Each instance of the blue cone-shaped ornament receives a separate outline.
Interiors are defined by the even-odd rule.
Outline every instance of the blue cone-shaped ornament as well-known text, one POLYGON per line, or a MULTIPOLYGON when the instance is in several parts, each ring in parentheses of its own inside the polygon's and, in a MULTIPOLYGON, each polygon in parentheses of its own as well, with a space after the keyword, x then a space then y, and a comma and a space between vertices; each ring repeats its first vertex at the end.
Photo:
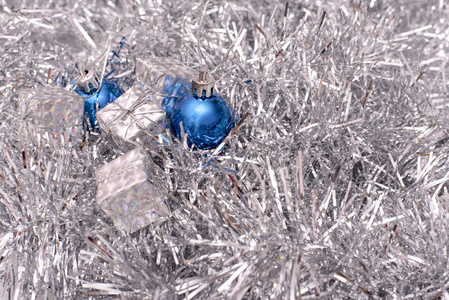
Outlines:
POLYGON ((234 114, 223 98, 213 92, 214 82, 205 71, 201 71, 200 76, 198 80, 193 80, 192 89, 192 94, 186 95, 174 103, 172 109, 167 114, 170 128, 173 134, 179 139, 181 139, 181 129, 180 125, 181 121, 185 133, 187 134, 187 141, 189 146, 195 145, 197 148, 205 150, 216 148, 226 137, 235 125, 234 114))
POLYGON ((88 114, 89 126, 83 125, 89 129, 99 130, 96 124, 96 111, 102 109, 108 104, 113 102, 124 93, 119 86, 113 81, 105 79, 102 82, 100 87, 99 80, 92 70, 87 70, 85 76, 77 78, 76 85, 74 91, 84 98, 85 98, 84 109, 84 115, 88 114))

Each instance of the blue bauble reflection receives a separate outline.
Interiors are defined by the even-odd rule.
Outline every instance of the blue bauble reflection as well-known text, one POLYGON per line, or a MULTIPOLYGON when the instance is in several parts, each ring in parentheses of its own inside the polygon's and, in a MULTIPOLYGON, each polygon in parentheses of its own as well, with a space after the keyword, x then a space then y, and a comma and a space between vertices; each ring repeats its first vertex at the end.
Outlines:
POLYGON ((217 147, 226 137, 235 125, 233 112, 223 99, 219 96, 214 94, 209 97, 199 97, 195 94, 188 94, 174 103, 170 112, 167 113, 170 129, 177 138, 181 139, 180 121, 183 124, 184 132, 188 134, 187 142, 190 147, 193 143, 197 148, 205 150, 217 147))
POLYGON ((96 103, 98 103, 98 111, 104 107, 108 104, 113 102, 124 93, 120 88, 115 82, 105 79, 104 79, 101 86, 99 90, 95 89, 91 89, 87 94, 82 87, 78 86, 73 90, 77 93, 85 98, 84 115, 88 114, 89 118, 90 126, 95 128, 96 120, 96 103))

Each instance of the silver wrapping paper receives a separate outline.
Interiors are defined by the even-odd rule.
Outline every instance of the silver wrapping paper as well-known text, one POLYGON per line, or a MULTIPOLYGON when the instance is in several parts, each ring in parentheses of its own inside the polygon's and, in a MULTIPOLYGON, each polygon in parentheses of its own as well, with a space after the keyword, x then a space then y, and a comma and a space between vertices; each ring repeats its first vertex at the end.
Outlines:
POLYGON ((133 86, 117 99, 105 107, 97 113, 97 117, 101 130, 105 133, 110 135, 116 142, 120 146, 125 149, 133 148, 133 145, 152 144, 159 143, 158 134, 165 132, 165 124, 163 121, 165 118, 165 113, 156 102, 155 97, 146 93, 137 86, 133 86))
POLYGON ((46 144, 54 144, 54 141, 68 145, 70 141, 72 146, 83 140, 83 125, 84 99, 78 95, 62 87, 39 86, 33 89, 26 89, 20 90, 18 98, 20 114, 24 121, 22 131, 23 134, 33 140, 34 144, 38 147, 40 140, 46 144))
POLYGON ((149 159, 145 154, 143 148, 137 148, 106 164, 97 172, 96 177, 98 183, 97 190, 96 200, 98 204, 113 220, 116 226, 125 232, 132 233, 150 224, 156 226, 163 221, 168 216, 169 212, 165 202, 167 198, 167 191, 156 175, 151 173, 151 168, 149 159))
POLYGON ((154 96, 155 102, 158 106, 171 107, 176 98, 183 97, 181 96, 191 92, 191 85, 192 79, 198 77, 198 72, 176 60, 162 57, 157 58, 151 58, 145 59, 141 58, 137 58, 136 63, 136 78, 138 82, 146 87, 151 93, 154 96))

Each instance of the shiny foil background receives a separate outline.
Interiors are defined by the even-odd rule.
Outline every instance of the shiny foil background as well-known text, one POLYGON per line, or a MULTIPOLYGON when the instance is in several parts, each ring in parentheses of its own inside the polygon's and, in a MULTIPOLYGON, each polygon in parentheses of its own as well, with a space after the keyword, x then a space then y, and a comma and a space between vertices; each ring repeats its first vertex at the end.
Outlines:
POLYGON ((448 243, 449 219, 448 94, 449 10, 447 0, 383 0, 286 1, 175 1, 100 0, 56 1, 0 0, 0 299, 76 299, 120 297, 126 299, 350 299, 449 299, 448 243), (46 87, 58 88, 76 75, 75 62, 91 63, 102 76, 109 73, 125 92, 136 82, 136 58, 170 58, 196 69, 206 65, 217 80, 217 90, 237 112, 241 121, 229 138, 229 145, 215 151, 193 151, 166 132, 167 144, 144 144, 154 163, 154 171, 164 188, 170 215, 162 223, 128 234, 117 228, 96 202, 96 170, 126 152, 108 133, 87 135, 87 141, 46 144, 24 133, 27 119, 18 108, 21 91, 46 87))

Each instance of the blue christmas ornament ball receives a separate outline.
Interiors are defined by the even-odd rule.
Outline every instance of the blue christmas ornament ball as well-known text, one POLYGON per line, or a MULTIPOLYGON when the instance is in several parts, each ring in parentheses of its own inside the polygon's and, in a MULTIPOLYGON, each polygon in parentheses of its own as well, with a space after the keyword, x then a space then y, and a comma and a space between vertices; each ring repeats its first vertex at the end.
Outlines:
POLYGON ((98 102, 98 110, 100 110, 108 104, 113 102, 124 93, 119 86, 115 82, 110 80, 104 79, 101 86, 99 90, 92 88, 88 93, 80 86, 78 86, 73 90, 81 96, 85 98, 84 115, 88 114, 90 126, 94 127, 96 120, 96 106, 98 102))
POLYGON ((187 141, 190 147, 193 143, 197 148, 205 150, 217 147, 226 137, 235 125, 233 113, 223 98, 218 95, 213 94, 209 97, 206 97, 203 92, 203 96, 199 97, 195 94, 188 94, 179 100, 175 102, 171 111, 167 113, 170 129, 177 138, 181 139, 180 121, 183 124, 184 132, 188 134, 187 141))
POLYGON ((161 104, 161 108, 168 114, 169 114, 175 102, 187 94, 192 92, 191 91, 192 86, 191 81, 181 78, 171 78, 170 76, 166 76, 163 91, 164 97, 161 104))

